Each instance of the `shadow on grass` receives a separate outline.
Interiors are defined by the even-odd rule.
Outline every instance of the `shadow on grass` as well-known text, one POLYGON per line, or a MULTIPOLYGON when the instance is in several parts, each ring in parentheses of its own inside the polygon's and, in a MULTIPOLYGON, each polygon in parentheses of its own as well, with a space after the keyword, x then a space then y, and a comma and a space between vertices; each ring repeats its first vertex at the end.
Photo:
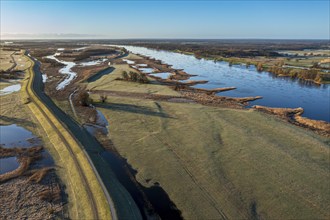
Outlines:
POLYGON ((92 82, 93 82, 99 79, 103 76, 113 72, 114 69, 116 69, 112 67, 108 67, 98 72, 91 76, 87 79, 85 81, 89 83, 92 82))
POLYGON ((165 118, 174 118, 165 113, 154 111, 153 109, 146 107, 128 104, 116 103, 111 103, 103 104, 97 103, 99 104, 93 104, 96 106, 94 107, 103 108, 109 109, 115 111, 129 112, 131 113, 142 114, 151 116, 155 116, 165 118))
POLYGON ((7 122, 11 124, 15 123, 19 124, 23 124, 29 127, 34 127, 35 125, 35 123, 25 119, 22 119, 13 117, 9 117, 1 115, 0 116, 0 120, 5 121, 3 122, 7 122))

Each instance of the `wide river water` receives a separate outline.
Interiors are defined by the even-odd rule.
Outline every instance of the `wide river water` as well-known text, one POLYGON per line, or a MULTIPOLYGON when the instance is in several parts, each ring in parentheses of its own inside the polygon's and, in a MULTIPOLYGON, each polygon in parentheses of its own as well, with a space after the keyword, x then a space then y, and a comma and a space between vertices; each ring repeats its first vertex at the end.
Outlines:
POLYGON ((313 119, 330 121, 330 104, 329 85, 323 85, 319 86, 312 83, 305 83, 299 80, 295 80, 285 77, 276 77, 272 74, 267 72, 258 72, 254 66, 248 68, 244 65, 234 65, 230 67, 227 62, 217 62, 210 60, 202 59, 198 59, 191 55, 187 55, 168 51, 149 49, 144 47, 128 46, 123 46, 130 52, 147 56, 160 60, 171 65, 176 69, 182 69, 188 73, 197 75, 199 76, 189 78, 192 80, 209 80, 208 84, 200 84, 194 87, 203 88, 236 87, 237 89, 220 93, 218 95, 233 97, 261 96, 264 98, 251 102, 250 105, 261 105, 271 107, 283 107, 294 108, 301 107, 305 110, 303 116, 313 119))

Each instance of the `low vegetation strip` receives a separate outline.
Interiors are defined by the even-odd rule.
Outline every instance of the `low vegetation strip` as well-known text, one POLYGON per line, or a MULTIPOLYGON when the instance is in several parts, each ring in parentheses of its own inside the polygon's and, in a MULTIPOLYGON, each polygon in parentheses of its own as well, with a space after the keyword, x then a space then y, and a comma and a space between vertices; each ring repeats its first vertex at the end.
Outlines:
POLYGON ((29 79, 28 84, 23 88, 25 88, 31 102, 28 105, 46 132, 59 155, 61 159, 62 165, 66 170, 68 175, 67 176, 70 183, 72 192, 74 201, 71 205, 76 210, 73 218, 82 219, 111 219, 111 214, 110 209, 100 183, 84 151, 80 147, 78 143, 46 106, 40 101, 32 89, 32 85, 34 78, 32 66, 28 69, 29 79))

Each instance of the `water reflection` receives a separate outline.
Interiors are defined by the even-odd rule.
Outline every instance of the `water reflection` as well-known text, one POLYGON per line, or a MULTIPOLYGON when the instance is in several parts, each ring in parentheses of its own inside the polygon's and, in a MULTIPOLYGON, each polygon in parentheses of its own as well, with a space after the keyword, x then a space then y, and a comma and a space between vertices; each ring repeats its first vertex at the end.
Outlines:
POLYGON ((237 97, 252 96, 262 96, 264 98, 251 103, 255 104, 273 107, 286 107, 293 108, 302 107, 305 111, 303 115, 310 118, 320 120, 330 121, 330 102, 329 85, 324 85, 320 86, 311 82, 301 80, 293 79, 289 77, 279 77, 273 74, 266 72, 258 72, 254 66, 238 65, 229 66, 227 62, 202 59, 196 59, 194 56, 171 52, 132 46, 123 46, 128 50, 134 53, 151 57, 162 61, 173 66, 176 69, 181 69, 190 74, 198 75, 190 80, 208 80, 210 83, 196 85, 197 88, 206 88, 211 89, 219 87, 235 87, 238 89, 225 92, 219 94, 225 96, 237 97))
POLYGON ((0 174, 4 174, 5 173, 10 172, 18 168, 19 166, 19 164, 16 157, 9 157, 5 158, 0 158, 0 174))
MULTIPOLYGON (((42 145, 42 141, 38 137, 34 136, 31 132, 24 128, 16 125, 15 123, 11 125, 0 125, 0 146, 4 148, 28 148, 42 145)), ((19 164, 16 157, 7 157, 0 159, 1 170, 0 174, 14 170, 18 168, 19 164)), ((45 167, 54 166, 54 161, 50 155, 46 150, 43 150, 41 154, 42 154, 42 158, 41 158, 31 165, 31 169, 45 167)))

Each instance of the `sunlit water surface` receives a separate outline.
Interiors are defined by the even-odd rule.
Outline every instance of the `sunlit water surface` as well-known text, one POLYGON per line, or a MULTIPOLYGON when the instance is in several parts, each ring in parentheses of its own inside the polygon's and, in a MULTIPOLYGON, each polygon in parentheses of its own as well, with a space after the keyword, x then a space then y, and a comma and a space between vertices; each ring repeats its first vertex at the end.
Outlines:
POLYGON ((210 60, 198 59, 193 56, 166 51, 150 49, 142 47, 130 46, 123 46, 128 50, 133 53, 145 55, 162 61, 173 66, 176 69, 182 69, 190 74, 195 74, 199 76, 189 78, 192 80, 208 80, 210 83, 196 85, 197 88, 207 88, 209 89, 221 87, 236 87, 237 89, 218 94, 224 96, 236 97, 257 96, 262 96, 262 99, 251 102, 250 105, 262 105, 272 107, 284 107, 293 108, 302 107, 305 111, 303 116, 314 119, 321 120, 330 121, 329 85, 323 85, 319 86, 312 83, 308 83, 298 80, 294 80, 284 77, 276 77, 272 74, 267 72, 258 72, 253 65, 248 68, 244 65, 234 65, 230 67, 227 62, 217 62, 210 60))

